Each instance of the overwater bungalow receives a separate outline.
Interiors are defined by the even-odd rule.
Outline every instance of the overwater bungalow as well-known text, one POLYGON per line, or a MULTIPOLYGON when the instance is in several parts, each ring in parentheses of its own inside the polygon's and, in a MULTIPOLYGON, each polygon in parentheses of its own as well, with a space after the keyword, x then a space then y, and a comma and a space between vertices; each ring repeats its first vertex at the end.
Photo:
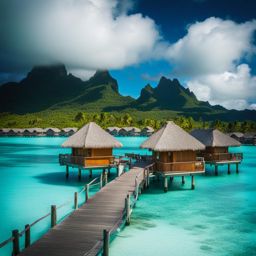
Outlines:
POLYGON ((191 187, 193 190, 195 186, 194 179, 194 175, 204 173, 205 171, 205 166, 203 158, 198 158, 196 154, 198 150, 204 150, 205 146, 199 141, 192 136, 174 123, 175 122, 169 121, 166 125, 156 132, 151 136, 143 143, 142 142, 141 148, 145 148, 149 149, 153 151, 153 156, 154 170, 155 174, 164 178, 164 191, 167 192, 168 188, 168 178, 169 176, 172 182, 174 176, 182 176, 182 184, 186 183, 185 182, 185 176, 191 176, 191 187))
POLYGON ((243 133, 239 132, 234 132, 227 134, 232 138, 240 142, 241 143, 243 143, 244 135, 243 133))
POLYGON ((43 136, 44 134, 44 129, 40 128, 26 128, 25 130, 24 128, 23 135, 24 136, 43 136))
POLYGON ((70 136, 74 134, 76 131, 77 133, 78 128, 72 127, 67 127, 69 128, 65 128, 61 129, 60 135, 63 136, 70 136))
POLYGON ((117 127, 108 127, 106 130, 107 132, 114 136, 118 136, 119 134, 119 132, 121 128, 117 127))
POLYGON ((141 131, 141 135, 144 136, 150 136, 154 133, 154 129, 152 127, 148 126, 146 127, 144 127, 141 131))
POLYGON ((66 165, 66 175, 68 178, 68 168, 69 166, 78 168, 78 178, 81 179, 81 170, 89 170, 92 176, 92 169, 101 169, 105 170, 115 166, 117 167, 113 153, 113 148, 117 148, 122 147, 122 144, 118 141, 111 135, 104 130, 94 122, 90 122, 79 130, 65 141, 61 146, 67 148, 72 148, 72 154, 59 155, 59 161, 61 165, 66 165))
POLYGON ((245 132, 242 143, 244 144, 251 145, 256 145, 256 133, 252 132, 247 132, 246 134, 245 132))
POLYGON ((139 136, 141 131, 139 128, 135 127, 124 127, 119 130, 119 135, 122 136, 139 136))
POLYGON ((0 131, 0 136, 8 136, 8 134, 10 130, 9 128, 1 128, 0 131))
POLYGON ((59 136, 60 134, 60 129, 56 128, 46 128, 45 127, 44 132, 46 136, 59 136))
POLYGON ((22 136, 23 134, 24 129, 16 128, 12 128, 8 130, 10 131, 7 132, 7 136, 22 136))
POLYGON ((242 153, 230 153, 228 149, 230 147, 240 146, 241 144, 240 142, 223 133, 216 129, 195 129, 190 134, 203 143, 207 148, 203 151, 199 152, 199 156, 204 157, 206 163, 210 164, 215 166, 215 175, 218 175, 218 165, 228 164, 228 174, 230 174, 230 164, 236 164, 236 171, 238 174, 238 166, 241 162, 243 157, 242 153))

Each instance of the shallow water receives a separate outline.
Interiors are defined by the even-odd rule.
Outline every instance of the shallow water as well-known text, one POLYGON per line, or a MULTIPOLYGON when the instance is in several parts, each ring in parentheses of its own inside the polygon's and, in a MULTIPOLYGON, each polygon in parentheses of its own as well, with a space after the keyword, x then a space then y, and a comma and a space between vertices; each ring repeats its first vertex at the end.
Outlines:
MULTIPOLYGON (((233 151, 243 151, 245 158, 240 168, 240 174, 235 174, 234 167, 231 175, 227 175, 227 170, 221 172, 217 178, 209 172, 207 176, 196 177, 196 190, 190 191, 190 178, 186 179, 187 183, 182 187, 179 178, 175 180, 168 193, 163 193, 161 182, 152 182, 150 189, 142 194, 133 212, 131 225, 122 230, 111 244, 110 251, 112 255, 241 255, 256 255, 256 176, 255 169, 256 147, 241 147, 233 149, 233 151)), ((81 182, 77 182, 77 171, 72 171, 69 180, 65 180, 65 168, 58 165, 58 154, 70 151, 59 147, 66 138, 0 138, 0 242, 11 235, 11 230, 16 229, 22 230, 25 224, 30 223, 48 212, 51 204, 60 205, 68 200, 72 201, 74 192, 79 191, 88 180, 87 174, 83 173, 81 182)), ((116 155, 133 152, 137 153, 141 152, 150 154, 145 150, 139 150, 138 145, 146 138, 136 137, 118 137, 125 147, 114 151, 116 155)), ((32 239, 34 240, 41 236, 49 227, 50 222, 49 217, 32 228, 32 239)), ((72 210, 73 204, 72 203, 57 212, 59 220, 72 210)), ((8 246, 0 250, 0 256, 10 255, 11 248, 8 246)), ((83 194, 80 198, 80 204, 83 200, 83 194)))
MULTIPOLYGON (((240 174, 235 174, 235 166, 233 166, 231 175, 227 175, 227 166, 220 168, 219 176, 214 176, 212 172, 208 172, 206 176, 200 176, 196 177, 196 188, 194 191, 190 190, 190 180, 187 176, 185 186, 181 186, 181 178, 176 178, 168 193, 162 193, 163 186, 161 182, 154 181, 149 190, 143 193, 133 212, 131 225, 127 227, 119 233, 116 239, 112 242, 110 250, 112 256, 119 255, 125 256, 132 255, 170 255, 174 256, 183 255, 197 256, 202 255, 256 255, 256 151, 256 147, 251 146, 243 147, 231 149, 235 152, 243 151, 244 155, 244 160, 240 167, 240 174)), ((213 168, 207 166, 207 169, 213 171, 213 168)))

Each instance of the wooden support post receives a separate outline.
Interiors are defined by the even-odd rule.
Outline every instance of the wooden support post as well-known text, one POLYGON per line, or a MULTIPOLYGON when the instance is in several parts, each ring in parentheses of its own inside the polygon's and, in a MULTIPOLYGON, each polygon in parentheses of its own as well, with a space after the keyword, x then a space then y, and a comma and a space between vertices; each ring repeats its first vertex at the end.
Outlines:
POLYGON ((90 185, 88 184, 86 184, 86 188, 85 192, 86 196, 86 203, 88 201, 89 197, 89 191, 90 187, 89 189, 90 185))
POLYGON ((57 221, 57 214, 56 209, 57 211, 56 206, 57 205, 52 205, 51 208, 51 226, 52 228, 56 225, 57 221))
POLYGON ((13 241, 13 254, 12 252, 13 256, 14 256, 18 255, 20 252, 19 236, 19 232, 17 229, 12 231, 13 241))
POLYGON ((230 168, 230 164, 228 164, 228 174, 231 174, 230 168))
POLYGON ((219 165, 215 164, 215 176, 218 176, 218 166, 219 165))
POLYGON ((186 177, 182 176, 182 185, 186 184, 185 183, 185 178, 186 177))
POLYGON ((130 225, 130 196, 129 193, 125 199, 125 203, 126 215, 126 225, 130 225))
POLYGON ((68 180, 69 176, 69 167, 70 166, 66 165, 66 177, 68 180))
POLYGON ((168 190, 168 180, 166 176, 164 176, 164 192, 166 193, 168 190))
POLYGON ((108 230, 104 229, 103 232, 103 256, 109 256, 109 246, 110 234, 108 230))
POLYGON ((129 158, 129 169, 131 169, 132 165, 132 158, 129 158))
POLYGON ((108 175, 106 171, 105 170, 104 177, 104 184, 105 186, 108 182, 108 175))
POLYGON ((81 181, 81 169, 78 169, 78 180, 81 181))
POLYGON ((77 209, 78 209, 78 192, 75 192, 74 195, 74 208, 77 209))
POLYGON ((30 246, 31 242, 30 226, 29 224, 28 224, 26 225, 25 226, 25 248, 28 248, 30 246))
POLYGON ((116 172, 116 176, 119 177, 119 165, 117 165, 116 172))
POLYGON ((236 163, 236 172, 238 175, 239 171, 239 163, 236 163))
POLYGON ((103 184, 103 175, 101 173, 100 178, 100 190, 102 188, 103 184))
POLYGON ((147 187, 151 186, 150 185, 150 173, 148 168, 147 170, 147 187))
POLYGON ((110 169, 111 171, 111 169, 109 166, 107 174, 109 178, 111 174, 110 169))
POLYGON ((192 175, 191 178, 191 189, 194 190, 195 188, 195 184, 194 175, 192 175))
POLYGON ((174 177, 172 176, 170 176, 170 182, 173 183, 174 179, 174 177))
POLYGON ((89 172, 89 177, 91 180, 92 176, 92 169, 90 169, 89 172))

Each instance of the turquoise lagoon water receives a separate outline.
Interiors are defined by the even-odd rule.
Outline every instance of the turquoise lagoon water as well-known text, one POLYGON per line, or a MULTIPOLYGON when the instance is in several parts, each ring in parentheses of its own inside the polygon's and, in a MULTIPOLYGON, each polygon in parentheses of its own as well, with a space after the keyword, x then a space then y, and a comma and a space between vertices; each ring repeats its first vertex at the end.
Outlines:
MULTIPOLYGON (((181 186, 181 181, 177 178, 168 193, 163 193, 161 180, 152 182, 150 189, 142 194, 133 212, 131 225, 120 231, 111 244, 110 251, 111 255, 224 255, 256 255, 256 147, 244 146, 231 151, 242 151, 245 159, 240 167, 240 174, 235 174, 234 167, 231 175, 227 175, 226 166, 216 177, 209 171, 206 176, 196 177, 196 187, 194 191, 190 190, 190 181, 187 177, 185 186, 181 186)), ((84 173, 81 182, 77 182, 77 170, 72 171, 69 180, 65 180, 65 168, 58 165, 58 154, 70 151, 59 147, 66 138, 20 138, 0 138, 0 241, 9 238, 11 230, 16 229, 22 230, 25 224, 30 223, 48 212, 51 204, 59 205, 68 200, 73 200, 73 193, 80 190, 88 180, 88 176, 84 173)), ((138 147, 145 138, 137 137, 119 137, 118 139, 124 144, 124 148, 115 150, 115 154, 120 155, 133 152, 138 153, 142 152, 138 147)), ((49 217, 32 228, 32 236, 34 240, 41 236, 49 227, 49 217)), ((72 203, 58 211, 58 218, 60 219, 72 211, 72 203)), ((10 255, 11 245, 0 250, 0 256, 10 255)), ((80 196, 80 204, 83 200, 84 195, 80 196)), ((150 152, 143 150, 144 154, 150 152)), ((95 193, 97 189, 91 192, 95 193)))

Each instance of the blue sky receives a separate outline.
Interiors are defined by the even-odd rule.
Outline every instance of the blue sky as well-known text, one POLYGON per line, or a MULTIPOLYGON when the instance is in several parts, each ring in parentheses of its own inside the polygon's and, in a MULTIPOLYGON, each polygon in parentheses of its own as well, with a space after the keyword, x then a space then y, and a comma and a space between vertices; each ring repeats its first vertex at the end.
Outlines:
POLYGON ((199 100, 209 101, 212 105, 219 104, 229 109, 256 109, 256 41, 255 37, 256 25, 256 2, 252 0, 142 0, 31 0, 1 0, 0 5, 0 31, 1 35, 0 46, 0 83, 20 80, 34 65, 53 65, 59 63, 65 64, 69 72, 85 80, 92 76, 95 71, 101 69, 108 69, 119 82, 119 89, 122 94, 138 97, 142 88, 147 84, 156 85, 162 75, 171 78, 178 78, 183 85, 193 91, 199 100))
MULTIPOLYGON (((180 0, 174 0, 170 1, 162 0, 138 0, 134 5, 132 12, 138 12, 153 19, 156 23, 164 38, 168 40, 169 42, 174 43, 180 38, 186 35, 188 26, 198 21, 202 21, 210 17, 219 17, 225 19, 230 19, 237 22, 245 22, 256 18, 256 2, 252 0, 180 0)), ((156 87, 158 78, 163 75, 172 79, 177 76, 172 73, 172 65, 167 61, 150 61, 144 63, 118 70, 111 70, 111 74, 118 80, 119 84, 120 92, 125 95, 131 95, 134 97, 138 97, 142 87, 148 83, 156 87), (150 79, 146 79, 145 73, 147 74, 150 79)), ((252 73, 256 74, 256 59, 254 55, 250 61, 252 73)), ((186 77, 177 77, 186 88, 186 77)))

